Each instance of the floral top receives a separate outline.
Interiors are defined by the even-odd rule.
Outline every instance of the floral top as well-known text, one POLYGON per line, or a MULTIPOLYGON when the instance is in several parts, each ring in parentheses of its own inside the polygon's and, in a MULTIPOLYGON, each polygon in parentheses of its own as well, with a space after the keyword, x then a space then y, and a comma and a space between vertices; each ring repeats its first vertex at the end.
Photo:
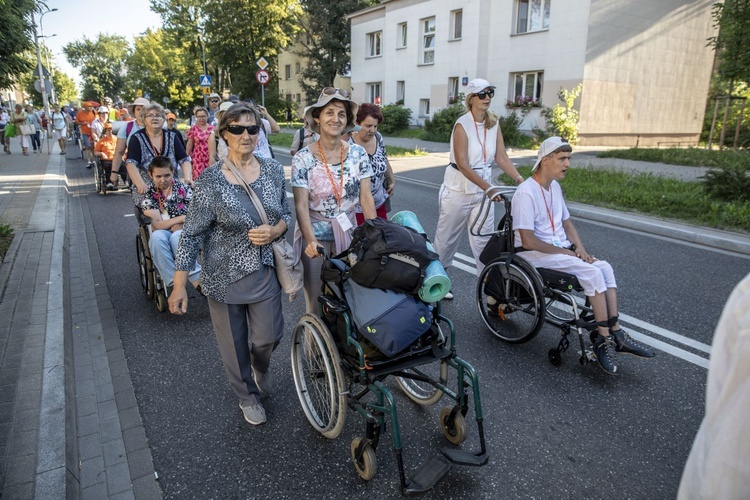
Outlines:
MULTIPOLYGON (((377 131, 375 135, 376 147, 374 155, 369 155, 370 162, 372 166, 373 174, 371 178, 371 190, 374 201, 374 205, 377 209, 385 202, 388 197, 384 184, 388 163, 384 141, 382 135, 377 131)), ((362 213, 361 205, 356 208, 357 213, 362 213)), ((355 144, 353 137, 349 139, 350 144, 355 144)))
MULTIPOLYGON (((202 277, 202 291, 213 300, 226 303, 228 286, 264 266, 275 267, 272 245, 257 246, 252 244, 247 235, 247 231, 258 226, 244 207, 240 198, 247 196, 243 188, 228 182, 221 169, 224 161, 220 161, 205 170, 195 184, 194 194, 187 214, 175 261, 177 271, 191 271, 201 249, 203 258, 202 277)), ((251 188, 263 194, 260 198, 271 226, 283 219, 288 227, 292 220, 288 206, 283 166, 275 160, 257 157, 261 164, 261 171, 257 180, 250 184, 251 188)))
POLYGON ((210 162, 208 147, 208 140, 215 127, 209 124, 204 132, 197 124, 191 127, 187 134, 188 139, 193 139, 193 149, 191 153, 193 172, 193 180, 197 179, 202 172, 209 166, 210 162))
POLYGON ((157 189, 151 184, 148 189, 141 204, 141 208, 144 212, 150 210, 159 210, 162 214, 166 213, 171 218, 186 215, 188 210, 188 206, 192 196, 192 189, 178 179, 173 179, 172 191, 168 197, 164 198, 162 191, 157 189))
POLYGON ((128 141, 127 157, 126 162, 136 166, 144 182, 148 184, 150 181, 148 174, 148 168, 155 155, 160 154, 169 158, 177 172, 178 166, 186 162, 191 161, 191 157, 187 155, 181 144, 176 138, 175 132, 163 130, 164 136, 162 151, 155 151, 146 133, 146 129, 142 128, 133 134, 128 141))
MULTIPOLYGON (((340 207, 333 189, 332 178, 336 185, 336 191, 340 183, 342 172, 342 165, 338 163, 328 165, 331 175, 330 179, 322 162, 316 159, 310 150, 310 146, 301 149, 292 159, 291 183, 293 187, 308 189, 309 210, 318 212, 324 218, 331 219, 343 212, 348 213, 356 209, 359 203, 360 185, 360 179, 373 177, 373 172, 369 156, 362 146, 350 144, 348 154, 344 161, 343 170, 343 190, 340 207)), ((330 222, 324 221, 312 221, 312 227, 315 238, 320 241, 334 241, 333 229, 330 222)))

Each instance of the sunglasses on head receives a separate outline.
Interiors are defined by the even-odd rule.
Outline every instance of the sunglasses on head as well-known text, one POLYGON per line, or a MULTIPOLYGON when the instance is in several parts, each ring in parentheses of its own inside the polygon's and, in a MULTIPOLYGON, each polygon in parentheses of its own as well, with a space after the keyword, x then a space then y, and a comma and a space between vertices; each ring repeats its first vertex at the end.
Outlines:
POLYGON ((325 95, 330 96, 337 94, 337 93, 343 97, 347 99, 351 96, 350 92, 346 90, 333 87, 325 87, 321 92, 321 96, 325 95))
POLYGON ((243 135, 246 130, 250 136, 259 134, 260 127, 257 125, 244 126, 238 125, 229 125, 226 129, 230 134, 235 135, 243 135))
POLYGON ((488 90, 479 92, 475 94, 480 100, 484 100, 487 97, 494 98, 495 93, 493 89, 488 90))

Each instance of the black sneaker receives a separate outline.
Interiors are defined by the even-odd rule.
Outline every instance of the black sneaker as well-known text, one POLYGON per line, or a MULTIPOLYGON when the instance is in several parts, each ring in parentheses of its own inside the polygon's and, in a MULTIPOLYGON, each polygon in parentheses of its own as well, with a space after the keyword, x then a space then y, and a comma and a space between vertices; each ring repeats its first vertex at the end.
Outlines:
POLYGON ((616 350, 619 353, 628 354, 643 358, 651 358, 655 357, 655 353, 651 350, 635 341, 622 329, 610 330, 610 334, 614 339, 616 350))
POLYGON ((610 375, 618 375, 618 368, 616 356, 616 345, 612 335, 606 337, 599 335, 594 342, 594 352, 601 368, 610 375))

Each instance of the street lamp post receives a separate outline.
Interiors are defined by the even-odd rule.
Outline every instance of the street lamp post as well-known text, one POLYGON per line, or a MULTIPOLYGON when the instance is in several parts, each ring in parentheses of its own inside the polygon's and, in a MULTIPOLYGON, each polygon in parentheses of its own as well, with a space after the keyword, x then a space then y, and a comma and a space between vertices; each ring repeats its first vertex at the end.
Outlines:
MULTIPOLYGON (((34 32, 36 49, 38 70, 40 82, 40 88, 42 96, 44 110, 48 125, 47 130, 47 143, 48 155, 50 152, 50 126, 51 124, 49 106, 49 102, 47 96, 47 92, 45 84, 45 79, 43 73, 39 40, 39 36, 37 32, 36 25, 34 25, 34 32)), ((40 28, 41 28, 42 19, 46 13, 57 11, 59 9, 55 8, 53 9, 49 9, 41 14, 39 18, 40 28)), ((32 15, 32 22, 33 20, 33 13, 32 15)))

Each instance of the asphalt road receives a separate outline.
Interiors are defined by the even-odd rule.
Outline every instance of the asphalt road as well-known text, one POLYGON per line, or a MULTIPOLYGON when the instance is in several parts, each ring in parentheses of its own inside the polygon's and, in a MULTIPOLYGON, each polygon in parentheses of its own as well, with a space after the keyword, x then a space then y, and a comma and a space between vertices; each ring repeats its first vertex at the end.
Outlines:
MULTIPOLYGON (((750 271, 750 259, 579 220, 575 222, 590 252, 613 263, 618 281, 621 310, 631 331, 639 332, 660 348, 656 360, 621 359, 621 377, 609 377, 594 364, 579 366, 575 353, 564 354, 562 366, 554 367, 547 361, 547 350, 557 345, 557 332, 548 326, 530 343, 510 346, 488 334, 476 309, 471 258, 461 258, 462 265, 449 271, 457 298, 443 307, 458 329, 458 354, 473 364, 479 373, 490 461, 484 468, 455 467, 428 497, 433 498, 674 498, 683 466, 703 412, 708 347, 724 303, 735 284, 750 271)), ((129 194, 123 192, 99 196, 94 191, 91 172, 68 161, 71 190, 81 195, 91 243, 99 248, 130 372, 162 489, 166 498, 399 498, 396 461, 386 432, 378 450, 378 475, 368 484, 359 479, 348 456, 351 439, 364 433, 364 420, 350 412, 343 434, 335 440, 326 440, 308 425, 298 401, 291 376, 288 333, 271 362, 276 390, 264 403, 270 421, 258 428, 245 423, 222 369, 205 299, 190 300, 188 316, 178 317, 159 312, 140 290, 135 252, 136 224, 129 194)), ((445 403, 421 409, 396 391, 408 474, 447 443, 438 428, 438 413, 445 403)), ((443 168, 410 169, 398 169, 394 210, 413 210, 429 234, 434 233, 437 216, 437 191, 443 168)), ((305 309, 300 296, 284 310, 287 334, 305 309)), ((476 426, 469 420, 469 437, 463 449, 477 449, 476 426)), ((466 240, 458 252, 471 255, 466 240)))

